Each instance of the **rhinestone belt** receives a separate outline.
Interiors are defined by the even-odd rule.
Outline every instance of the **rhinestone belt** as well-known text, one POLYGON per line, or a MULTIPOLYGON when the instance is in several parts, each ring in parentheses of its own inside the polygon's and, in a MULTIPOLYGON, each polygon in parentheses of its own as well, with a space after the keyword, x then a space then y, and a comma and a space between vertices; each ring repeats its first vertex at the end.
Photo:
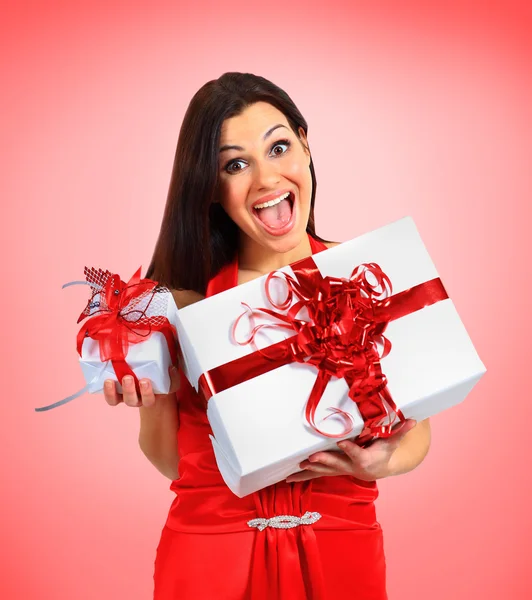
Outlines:
POLYGON ((287 529, 296 527, 300 525, 310 525, 318 521, 322 516, 320 513, 307 511, 304 515, 300 517, 289 515, 279 515, 268 519, 264 518, 257 518, 251 520, 247 523, 249 527, 257 527, 261 531, 268 527, 283 529, 287 529))

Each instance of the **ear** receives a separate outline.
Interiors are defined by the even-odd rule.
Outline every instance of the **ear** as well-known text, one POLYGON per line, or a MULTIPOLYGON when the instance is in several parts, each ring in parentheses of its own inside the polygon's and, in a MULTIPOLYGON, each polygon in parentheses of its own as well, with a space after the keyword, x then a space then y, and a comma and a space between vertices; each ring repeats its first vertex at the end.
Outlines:
POLYGON ((300 126, 298 130, 299 137, 304 147, 304 149, 303 147, 305 153, 310 159, 310 151, 308 142, 304 129, 300 126))

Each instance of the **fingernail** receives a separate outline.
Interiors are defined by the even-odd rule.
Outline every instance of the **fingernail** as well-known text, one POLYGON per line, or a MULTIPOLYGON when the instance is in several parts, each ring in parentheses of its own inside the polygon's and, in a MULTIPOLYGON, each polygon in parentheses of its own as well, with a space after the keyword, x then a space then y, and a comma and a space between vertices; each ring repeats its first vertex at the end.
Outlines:
POLYGON ((123 384, 126 385, 130 385, 132 382, 133 384, 133 377, 131 376, 125 376, 123 379, 123 384))
POLYGON ((140 384, 141 389, 146 390, 147 390, 148 386, 148 385, 147 381, 143 380, 139 382, 140 384))
POLYGON ((342 449, 346 449, 348 447, 348 443, 344 442, 340 442, 336 445, 342 449))
POLYGON ((104 383, 104 387, 107 391, 111 391, 112 390, 114 385, 114 381, 112 381, 106 380, 104 383))

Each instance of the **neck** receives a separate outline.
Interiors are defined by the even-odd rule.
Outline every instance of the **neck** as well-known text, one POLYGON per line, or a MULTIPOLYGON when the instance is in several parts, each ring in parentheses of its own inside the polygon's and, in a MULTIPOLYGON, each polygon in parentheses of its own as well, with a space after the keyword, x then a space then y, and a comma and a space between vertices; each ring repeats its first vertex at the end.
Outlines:
POLYGON ((268 273, 311 255, 312 251, 306 230, 301 239, 297 245, 289 250, 284 252, 276 252, 255 242, 249 238, 241 241, 238 257, 239 269, 253 271, 263 274, 268 273))

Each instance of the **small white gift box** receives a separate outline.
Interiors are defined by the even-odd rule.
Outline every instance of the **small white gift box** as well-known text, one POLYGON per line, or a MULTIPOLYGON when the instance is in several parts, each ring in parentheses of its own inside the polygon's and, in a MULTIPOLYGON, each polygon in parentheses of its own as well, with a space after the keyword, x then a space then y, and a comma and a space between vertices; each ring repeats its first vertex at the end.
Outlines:
MULTIPOLYGON (((318 373, 317 367, 293 361, 213 394, 208 401, 207 414, 214 435, 211 439, 219 469, 227 485, 239 498, 282 480, 299 469, 299 464, 311 454, 321 450, 336 450, 339 439, 320 435, 305 420, 305 408, 318 373)), ((391 351, 380 362, 392 398, 405 417, 421 421, 463 401, 486 370, 477 353, 451 299, 445 298, 388 323, 384 336, 391 344, 391 351)), ((220 366, 253 353, 255 349, 250 345, 239 345, 232 340, 231 331, 235 321, 244 311, 242 302, 252 307, 272 308, 266 297, 264 276, 220 293, 177 311, 177 332, 183 356, 185 374, 196 390, 201 376, 220 366)), ((348 279, 357 265, 376 262, 392 282, 392 296, 439 277, 435 267, 422 241, 412 218, 406 217, 386 226, 311 256, 322 275, 348 279)), ((355 438, 363 430, 364 422, 356 404, 348 395, 346 379, 333 377, 327 384, 316 413, 316 424, 328 433, 337 434, 344 430, 344 424, 334 417, 323 421, 330 413, 330 409, 340 409, 351 415, 354 429, 342 439, 355 438)), ((268 328, 259 332, 256 339, 257 346, 266 353, 269 346, 294 335, 293 330, 268 328)), ((287 266, 279 270, 296 277, 291 267, 287 266)), ((237 333, 237 339, 248 337, 237 333)))
POLYGON ((87 385, 74 394, 51 405, 34 409, 42 412, 69 402, 86 392, 93 393, 102 392, 106 378, 117 382, 117 393, 122 393, 122 386, 115 370, 116 360, 120 361, 122 356, 126 364, 138 379, 147 378, 151 380, 154 393, 165 394, 169 392, 171 383, 169 372, 172 359, 177 360, 176 334, 177 308, 170 290, 150 280, 140 278, 140 267, 127 284, 108 271, 85 268, 86 281, 76 281, 63 285, 86 284, 92 287, 91 297, 77 323, 88 317, 78 335, 79 362, 87 385), (102 360, 101 340, 114 349, 104 353, 106 360, 102 360))
MULTIPOLYGON (((126 361, 139 380, 143 378, 151 379, 154 394, 168 394, 171 384, 169 370, 172 362, 166 339, 162 333, 154 331, 146 341, 130 345, 127 352, 126 361)), ((103 391, 103 384, 106 379, 111 379, 117 382, 116 388, 118 393, 122 393, 122 386, 117 377, 111 361, 101 362, 99 342, 91 338, 85 338, 82 347, 82 354, 79 358, 79 362, 90 393, 97 393, 103 391)), ((176 326, 177 309, 172 294, 168 292, 166 311, 164 315, 172 325, 176 326)))

